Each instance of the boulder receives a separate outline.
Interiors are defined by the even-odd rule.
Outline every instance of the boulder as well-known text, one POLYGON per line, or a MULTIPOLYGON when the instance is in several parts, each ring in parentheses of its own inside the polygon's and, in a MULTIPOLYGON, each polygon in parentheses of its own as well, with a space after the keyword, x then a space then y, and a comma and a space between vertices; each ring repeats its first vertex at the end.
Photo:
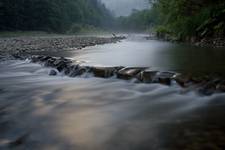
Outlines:
POLYGON ((166 85, 171 85, 171 81, 175 74, 176 73, 170 72, 158 72, 153 79, 153 83, 158 83, 166 85))
POLYGON ((192 75, 191 80, 194 84, 199 84, 203 82, 204 81, 203 77, 199 76, 193 76, 192 75))
POLYGON ((216 90, 216 85, 213 83, 207 83, 207 84, 200 88, 199 91, 201 94, 208 96, 212 95, 216 90))
POLYGON ((56 76, 57 74, 58 73, 54 70, 50 70, 49 75, 52 76, 56 76))
POLYGON ((54 62, 57 60, 55 58, 51 58, 47 60, 45 64, 45 66, 50 67, 54 67, 54 62))
POLYGON ((76 65, 78 66, 74 66, 73 71, 72 69, 69 75, 70 77, 74 77, 79 76, 85 73, 90 71, 90 67, 82 66, 76 65))
POLYGON ((137 77, 141 82, 146 83, 150 83, 154 80, 153 79, 157 73, 159 71, 150 70, 146 70, 141 72, 140 72, 137 77))
POLYGON ((113 67, 94 67, 93 66, 92 71, 95 77, 99 77, 106 78, 111 77, 115 74, 113 73, 117 70, 113 67))
POLYGON ((79 65, 71 65, 73 66, 66 67, 64 71, 65 74, 71 77, 75 77, 76 75, 76 73, 78 69, 79 65))
POLYGON ((35 63, 39 61, 39 56, 38 56, 35 55, 31 56, 31 62, 35 63))
POLYGON ((53 67, 56 67, 59 72, 61 72, 67 68, 68 68, 68 65, 69 67, 72 63, 72 61, 67 59, 60 58, 60 59, 55 60, 53 64, 53 67))
POLYGON ((48 60, 48 59, 52 59, 51 58, 50 56, 42 56, 39 60, 39 61, 44 62, 48 60))
POLYGON ((61 61, 56 67, 56 69, 60 72, 62 72, 66 67, 67 69, 67 63, 63 61, 61 61))
POLYGON ((191 76, 190 75, 178 74, 176 75, 175 75, 173 79, 177 82, 176 83, 183 87, 187 87, 191 81, 191 76))
POLYGON ((139 67, 135 68, 131 68, 127 67, 129 68, 124 68, 118 71, 117 74, 117 78, 128 80, 133 79, 131 78, 136 78, 136 77, 139 73, 145 69, 146 68, 137 68, 139 67))
POLYGON ((217 84, 216 89, 221 92, 225 92, 225 81, 224 80, 222 81, 221 82, 217 84))

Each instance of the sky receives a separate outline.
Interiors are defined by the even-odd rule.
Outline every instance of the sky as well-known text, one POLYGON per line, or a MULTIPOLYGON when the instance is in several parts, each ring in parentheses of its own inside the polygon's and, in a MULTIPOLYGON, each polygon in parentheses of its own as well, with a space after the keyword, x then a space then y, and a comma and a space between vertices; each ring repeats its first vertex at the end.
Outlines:
POLYGON ((149 6, 148 1, 149 0, 101 0, 106 6, 109 9, 117 16, 125 16, 129 15, 132 11, 132 9, 137 9, 139 10, 147 8, 149 6))

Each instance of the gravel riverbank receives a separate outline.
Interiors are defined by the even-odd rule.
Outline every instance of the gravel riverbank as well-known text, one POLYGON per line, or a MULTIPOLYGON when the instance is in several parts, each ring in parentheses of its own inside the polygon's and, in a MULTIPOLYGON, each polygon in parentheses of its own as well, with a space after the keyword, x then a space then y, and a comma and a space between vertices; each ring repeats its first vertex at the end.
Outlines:
POLYGON ((118 42, 118 41, 123 39, 126 38, 122 36, 116 37, 100 37, 72 36, 68 36, 64 35, 66 36, 44 36, 36 37, 38 36, 32 37, 18 37, 4 38, 0 38, 0 52, 3 53, 12 53, 25 52, 29 53, 30 52, 51 51, 62 51, 74 49, 81 49, 88 46, 92 46, 101 44, 118 42))

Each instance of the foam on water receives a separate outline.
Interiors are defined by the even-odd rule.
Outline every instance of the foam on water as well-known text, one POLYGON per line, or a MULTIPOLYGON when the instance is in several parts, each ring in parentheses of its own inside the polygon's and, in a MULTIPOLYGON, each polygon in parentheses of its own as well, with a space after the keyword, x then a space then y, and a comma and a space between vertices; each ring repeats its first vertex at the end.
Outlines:
POLYGON ((7 61, 0 64, 1 71, 0 78, 0 128, 1 132, 0 139, 0 148, 7 148, 7 144, 28 133, 25 142, 19 147, 30 149, 74 149, 79 150, 120 149, 126 150, 135 149, 156 149, 163 148, 162 142, 167 139, 160 138, 159 134, 164 125, 173 122, 185 120, 185 115, 190 114, 196 110, 202 108, 207 107, 215 101, 217 105, 224 105, 223 99, 225 98, 225 94, 218 94, 208 97, 202 97, 194 92, 185 92, 178 86, 174 84, 170 87, 157 84, 138 84, 131 81, 124 81, 113 78, 109 79, 103 79, 97 78, 87 75, 75 78, 70 78, 63 75, 53 76, 48 76, 48 73, 51 68, 45 68, 38 64, 33 64, 27 61, 7 61))

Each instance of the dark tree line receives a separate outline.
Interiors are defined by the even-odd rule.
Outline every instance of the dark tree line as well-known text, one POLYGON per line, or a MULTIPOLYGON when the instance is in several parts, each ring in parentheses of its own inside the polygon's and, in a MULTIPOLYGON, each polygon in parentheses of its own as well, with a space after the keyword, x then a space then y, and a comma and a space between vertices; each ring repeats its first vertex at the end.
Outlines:
POLYGON ((170 35, 180 40, 184 40, 192 37, 207 36, 219 36, 218 33, 220 33, 220 36, 225 36, 225 0, 149 0, 151 7, 150 9, 141 11, 134 11, 130 16, 126 17, 121 17, 119 20, 120 26, 125 28, 125 29, 129 28, 133 30, 143 30, 150 29, 162 35, 170 35))
POLYGON ((89 25, 97 27, 102 27, 100 26, 106 25, 106 23, 111 17, 110 13, 102 3, 97 0, 0 0, 0 31, 11 31, 20 30, 25 31, 32 30, 36 30, 52 32, 64 32, 70 29, 74 25, 89 25))

